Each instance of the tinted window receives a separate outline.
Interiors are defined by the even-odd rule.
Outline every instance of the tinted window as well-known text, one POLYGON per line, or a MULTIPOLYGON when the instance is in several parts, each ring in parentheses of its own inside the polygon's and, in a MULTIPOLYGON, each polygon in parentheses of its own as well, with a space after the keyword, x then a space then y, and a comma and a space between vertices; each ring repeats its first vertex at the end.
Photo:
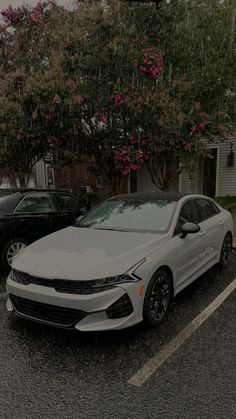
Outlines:
POLYGON ((189 200, 185 203, 184 203, 181 209, 174 234, 180 234, 181 230, 181 228, 185 223, 189 222, 196 223, 197 220, 196 219, 195 202, 193 200, 189 200))
POLYGON ((116 200, 110 200, 106 201, 94 209, 79 222, 75 226, 87 227, 99 229, 124 230, 127 231, 147 231, 155 233, 164 233, 168 231, 171 222, 176 208, 176 202, 163 200, 155 201, 149 200, 151 201, 125 200, 118 199, 116 200))
POLYGON ((212 203, 206 199, 202 199, 200 198, 196 200, 197 207, 198 223, 199 223, 215 215, 220 212, 219 211, 218 208, 214 205, 210 204, 212 203))
POLYGON ((57 207, 59 211, 67 211, 71 212, 76 211, 79 209, 86 207, 86 206, 83 202, 76 198, 68 194, 60 193, 53 193, 53 196, 56 202, 57 207))
POLYGON ((23 198, 23 199, 18 206, 15 211, 15 212, 20 213, 29 213, 40 212, 42 213, 47 212, 51 212, 55 211, 55 209, 48 195, 49 194, 42 193, 38 193, 36 194, 32 193, 23 198))

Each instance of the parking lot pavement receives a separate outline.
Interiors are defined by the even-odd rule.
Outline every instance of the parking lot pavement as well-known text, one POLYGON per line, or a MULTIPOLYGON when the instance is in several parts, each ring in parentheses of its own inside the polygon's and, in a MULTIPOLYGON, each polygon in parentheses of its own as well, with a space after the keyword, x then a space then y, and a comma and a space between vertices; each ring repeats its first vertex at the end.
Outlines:
POLYGON ((161 367, 139 388, 128 383, 131 377, 153 357, 154 357, 218 296, 236 278, 236 259, 234 255, 231 267, 220 275, 213 269, 177 296, 167 319, 158 329, 148 329, 142 324, 127 330, 117 332, 84 334, 51 328, 14 318, 9 319, 5 308, 6 296, 0 297, 0 372, 0 417, 5 418, 96 418, 187 418, 199 418, 230 419, 235 417, 236 407, 236 320, 235 290, 217 309, 161 367))

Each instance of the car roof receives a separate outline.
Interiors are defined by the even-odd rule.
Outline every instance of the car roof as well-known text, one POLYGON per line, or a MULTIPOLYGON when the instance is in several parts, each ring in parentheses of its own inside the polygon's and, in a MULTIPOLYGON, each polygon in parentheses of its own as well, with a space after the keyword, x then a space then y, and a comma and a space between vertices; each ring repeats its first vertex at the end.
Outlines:
MULTIPOLYGON (((68 193, 86 204, 90 203, 84 198, 80 196, 64 190, 59 190, 39 188, 22 188, 20 189, 15 189, 14 192, 2 197, 0 195, 0 214, 9 214, 13 212, 15 208, 24 197, 25 196, 29 193, 34 192, 53 192, 60 193, 58 192, 68 193)), ((0 189, 0 193, 1 191, 3 189, 0 189)))
POLYGON ((119 199, 125 200, 129 200, 146 201, 150 200, 155 201, 163 200, 172 201, 176 201, 176 202, 183 198, 187 196, 190 196, 190 194, 186 194, 175 192, 166 192, 158 191, 156 192, 136 193, 131 193, 118 195, 113 197, 109 198, 109 200, 121 200, 119 199))
POLYGON ((63 189, 58 189, 40 188, 0 188, 0 193, 1 191, 12 192, 19 192, 23 193, 28 192, 59 192, 68 193, 72 193, 71 191, 63 189))
POLYGON ((0 198, 1 196, 1 192, 6 192, 6 197, 18 194, 18 196, 23 195, 23 196, 29 193, 33 192, 37 192, 56 193, 63 193, 72 195, 77 198, 86 203, 89 200, 85 199, 87 198, 82 196, 78 193, 69 191, 70 190, 62 189, 58 189, 38 188, 0 188, 0 198), (8 191, 9 193, 9 194, 7 193, 8 191))

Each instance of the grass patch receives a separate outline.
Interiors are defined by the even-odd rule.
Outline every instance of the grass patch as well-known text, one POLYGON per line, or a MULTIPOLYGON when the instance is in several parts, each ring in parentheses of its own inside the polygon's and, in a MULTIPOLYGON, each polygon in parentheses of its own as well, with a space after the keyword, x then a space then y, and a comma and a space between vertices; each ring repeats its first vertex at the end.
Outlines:
POLYGON ((225 196, 223 197, 216 197, 215 199, 219 204, 220 205, 224 208, 231 212, 236 211, 236 196, 225 196))

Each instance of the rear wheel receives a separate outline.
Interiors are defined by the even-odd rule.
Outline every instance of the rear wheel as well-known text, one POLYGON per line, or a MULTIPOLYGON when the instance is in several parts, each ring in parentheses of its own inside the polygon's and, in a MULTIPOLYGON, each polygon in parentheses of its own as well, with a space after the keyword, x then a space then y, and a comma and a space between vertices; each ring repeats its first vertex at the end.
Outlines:
POLYGON ((11 265, 13 260, 15 256, 23 250, 27 245, 27 244, 24 240, 20 239, 13 239, 9 241, 5 246, 2 253, 2 266, 5 271, 9 271, 11 269, 11 265))
POLYGON ((159 269, 154 275, 149 284, 146 293, 144 303, 143 314, 143 318, 145 322, 152 326, 156 326, 160 324, 164 320, 168 313, 173 293, 172 282, 171 276, 168 272, 163 269, 159 269))
POLYGON ((232 252, 232 238, 230 233, 227 233, 224 239, 221 250, 220 260, 219 265, 220 269, 222 269, 228 266, 230 261, 230 257, 232 252))

